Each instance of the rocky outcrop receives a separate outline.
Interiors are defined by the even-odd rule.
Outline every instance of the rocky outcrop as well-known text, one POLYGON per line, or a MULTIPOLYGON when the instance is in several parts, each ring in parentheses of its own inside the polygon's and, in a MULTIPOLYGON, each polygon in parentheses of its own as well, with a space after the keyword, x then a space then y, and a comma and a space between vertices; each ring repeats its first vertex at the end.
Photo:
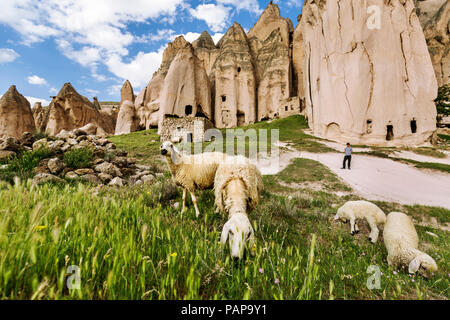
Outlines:
POLYGON ((424 31, 436 76, 439 87, 450 83, 450 1, 444 1, 443 5, 437 11, 424 25, 424 31))
POLYGON ((133 88, 129 80, 126 80, 123 85, 121 89, 121 100, 120 104, 121 104, 125 101, 132 101, 130 102, 134 103, 135 99, 133 88))
POLYGON ((251 45, 252 53, 256 67, 256 79, 258 86, 257 106, 258 110, 257 120, 270 119, 278 117, 279 113, 280 102, 287 99, 291 96, 291 56, 292 56, 290 47, 293 30, 293 23, 288 19, 281 18, 279 7, 271 1, 253 28, 249 31, 248 35, 251 45))
POLYGON ((17 91, 16 86, 12 85, 9 89, 0 99, 0 136, 6 136, 20 138, 24 132, 35 132, 35 125, 33 116, 30 105, 27 99, 17 91))
POLYGON ((413 0, 392 0, 388 2, 380 2, 381 12, 379 28, 368 15, 368 3, 364 1, 339 0, 306 0, 303 9, 301 23, 305 49, 305 57, 303 65, 307 113, 309 124, 316 135, 341 141, 362 144, 394 145, 399 144, 420 144, 429 139, 436 129, 436 109, 433 102, 437 92, 437 85, 430 57, 420 23, 416 14, 413 0))
POLYGON ((189 43, 185 47, 180 49, 171 64, 169 70, 165 78, 163 88, 161 92, 160 101, 161 101, 159 119, 161 123, 165 116, 191 117, 202 117, 211 118, 211 91, 208 77, 202 63, 195 54, 193 47, 189 43))
POLYGON ((293 38, 292 60, 293 64, 293 74, 292 83, 293 95, 299 97, 303 105, 305 96, 303 78, 304 80, 304 64, 305 50, 303 38, 303 33, 301 29, 301 14, 298 17, 298 24, 294 31, 293 38))
POLYGON ((218 45, 220 52, 216 60, 212 69, 211 76, 213 80, 213 89, 215 96, 215 124, 217 128, 229 128, 254 123, 256 120, 256 82, 254 67, 248 39, 244 30, 238 23, 234 23, 219 42, 218 45))
POLYGON ((426 24, 436 15, 439 10, 448 0, 414 0, 414 1, 416 8, 416 13, 422 26, 425 27, 426 24))
POLYGON ((138 126, 139 120, 136 115, 135 105, 130 101, 124 101, 121 105, 119 112, 115 129, 115 135, 127 134, 138 130, 138 126))
POLYGON ((49 107, 43 108, 41 102, 36 102, 32 110, 36 131, 41 132, 45 132, 45 130, 47 125, 49 112, 49 107))
POLYGON ((220 51, 216 46, 211 36, 207 31, 203 31, 200 37, 192 43, 193 48, 195 49, 195 53, 199 59, 203 62, 203 65, 209 77, 213 66, 220 52, 220 51))
POLYGON ((114 133, 114 129, 113 120, 100 112, 87 98, 81 95, 74 89, 70 83, 66 83, 57 95, 50 103, 48 121, 46 128, 46 132, 51 135, 56 135, 62 130, 71 130, 85 126, 86 124, 93 123, 105 132, 110 134, 114 133))

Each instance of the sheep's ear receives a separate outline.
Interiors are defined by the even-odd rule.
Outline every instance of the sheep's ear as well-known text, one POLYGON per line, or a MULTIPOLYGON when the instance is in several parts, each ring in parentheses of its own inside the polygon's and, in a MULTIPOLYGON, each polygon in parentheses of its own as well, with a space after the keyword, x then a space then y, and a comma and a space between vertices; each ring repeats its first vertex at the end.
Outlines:
POLYGON ((221 242, 222 244, 226 244, 226 240, 227 241, 230 230, 230 224, 227 222, 224 226, 222 231, 221 238, 221 242))
POLYGON ((409 273, 415 273, 419 270, 420 264, 419 258, 417 257, 410 262, 409 267, 408 269, 409 273))

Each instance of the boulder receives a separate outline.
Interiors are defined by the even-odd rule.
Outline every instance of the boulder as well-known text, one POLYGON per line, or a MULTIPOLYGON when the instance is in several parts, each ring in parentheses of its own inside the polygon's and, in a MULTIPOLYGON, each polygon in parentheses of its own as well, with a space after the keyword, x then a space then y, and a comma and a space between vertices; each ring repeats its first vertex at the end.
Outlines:
POLYGON ((107 184, 111 186, 123 187, 125 185, 125 181, 122 179, 118 177, 117 177, 113 179, 107 184))
POLYGON ((102 173, 98 174, 98 176, 103 183, 109 183, 113 178, 113 176, 106 173, 102 173))
POLYGON ((76 174, 81 176, 84 175, 94 174, 94 170, 89 168, 81 168, 83 169, 78 169, 74 171, 76 174))
POLYGON ((35 175, 33 179, 33 183, 39 185, 47 183, 65 183, 65 180, 62 179, 54 175, 47 173, 38 173, 40 174, 35 175))
POLYGON ((80 176, 80 179, 86 182, 91 183, 95 185, 99 185, 103 183, 102 182, 95 174, 85 174, 80 176))
POLYGON ((12 137, 7 137, 0 140, 0 150, 5 150, 17 152, 18 151, 21 149, 21 146, 16 138, 12 137))
POLYGON ((306 0, 303 8, 300 28, 303 33, 305 55, 303 64, 306 111, 309 124, 314 134, 329 139, 356 144, 383 145, 417 145, 429 140, 436 128, 436 108, 433 102, 437 92, 437 84, 432 64, 420 23, 416 15, 413 0, 395 0, 380 2, 381 9, 380 24, 368 12, 369 3, 364 1, 339 0, 328 0, 324 1, 306 0))
POLYGON ((115 166, 115 165, 108 162, 104 162, 96 166, 95 167, 95 171, 102 173, 105 173, 111 175, 115 177, 121 177, 122 175, 122 174, 119 168, 115 166))
POLYGON ((35 132, 35 125, 33 116, 30 105, 27 99, 17 91, 16 86, 12 85, 9 89, 0 99, 0 136, 6 136, 20 138, 24 132, 35 132))
POLYGON ((151 175, 144 175, 146 176, 142 176, 140 180, 145 184, 152 184, 155 180, 155 176, 151 175))
POLYGON ((13 151, 3 150, 0 150, 0 162, 8 160, 15 156, 17 154, 13 151))
POLYGON ((57 158, 53 158, 48 161, 48 167, 51 173, 53 174, 57 174, 61 172, 62 170, 66 168, 66 164, 61 160, 57 158))
POLYGON ((66 173, 65 176, 66 178, 71 179, 76 179, 80 177, 75 173, 76 172, 70 171, 66 173))

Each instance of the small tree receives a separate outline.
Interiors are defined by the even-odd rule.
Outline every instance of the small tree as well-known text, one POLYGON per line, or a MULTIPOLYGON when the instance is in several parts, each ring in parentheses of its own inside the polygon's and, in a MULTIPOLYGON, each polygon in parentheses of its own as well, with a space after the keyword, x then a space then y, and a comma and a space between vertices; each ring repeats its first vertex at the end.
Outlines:
POLYGON ((450 84, 446 84, 448 85, 441 86, 438 91, 438 96, 435 100, 438 115, 450 116, 450 84))

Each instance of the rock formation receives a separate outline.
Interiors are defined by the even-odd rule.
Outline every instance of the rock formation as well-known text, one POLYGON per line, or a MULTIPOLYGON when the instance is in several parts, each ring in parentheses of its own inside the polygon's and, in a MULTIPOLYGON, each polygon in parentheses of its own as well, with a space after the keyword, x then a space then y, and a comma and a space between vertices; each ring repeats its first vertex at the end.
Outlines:
POLYGON ((48 122, 46 128, 46 132, 51 135, 56 135, 62 130, 71 130, 85 126, 87 124, 92 123, 101 128, 104 132, 112 134, 114 130, 113 122, 111 118, 107 117, 103 114, 85 97, 81 95, 74 89, 70 83, 66 83, 55 98, 50 102, 48 122))
POLYGON ((192 43, 193 48, 195 49, 195 53, 199 59, 203 62, 204 67, 209 77, 211 73, 212 68, 219 54, 220 50, 216 46, 211 36, 207 31, 203 31, 200 37, 192 43))
POLYGON ((293 23, 288 19, 281 18, 279 7, 271 2, 262 14, 253 28, 249 31, 248 35, 251 45, 252 53, 256 67, 256 79, 258 86, 258 95, 257 99, 258 113, 257 120, 272 119, 278 117, 278 111, 281 101, 288 99, 291 95, 291 51, 290 47, 293 30, 293 23))
POLYGON ((137 131, 138 127, 139 120, 136 115, 135 105, 130 101, 125 101, 121 104, 120 108, 115 129, 115 135, 127 134, 132 132, 137 131))
POLYGON ((41 132, 45 132, 46 126, 47 126, 49 111, 49 107, 43 108, 41 102, 36 102, 32 110, 36 131, 41 132))
MULTIPOLYGON (((438 86, 442 86, 450 83, 450 1, 445 1, 442 5, 431 18, 427 19, 424 25, 424 32, 433 64, 436 76, 438 82, 438 86)), ((430 1, 423 1, 424 4, 430 1)), ((428 17, 428 14, 423 16, 428 17)), ((431 11, 432 14, 435 11, 431 11)))
POLYGON ((123 85, 121 89, 121 100, 120 104, 121 104, 125 101, 132 101, 130 102, 134 103, 135 99, 133 88, 129 80, 126 80, 123 85))
POLYGON ((160 110, 159 121, 163 120, 165 116, 175 116, 182 117, 186 116, 211 118, 211 91, 208 77, 202 63, 195 54, 192 46, 188 43, 185 47, 180 49, 171 64, 165 80, 160 99, 160 110))
POLYGON ((238 23, 234 23, 219 42, 218 45, 220 52, 212 68, 213 88, 215 96, 215 124, 217 128, 229 128, 254 123, 256 119, 256 81, 254 67, 248 39, 244 30, 238 23))
POLYGON ((324 137, 361 144, 420 144, 429 138, 436 129, 436 108, 433 102, 437 92, 437 85, 430 57, 419 20, 416 14, 413 0, 394 0, 387 2, 378 1, 381 10, 380 25, 368 12, 368 5, 367 1, 337 0, 306 0, 303 9, 301 22, 305 51, 305 57, 303 65, 307 112, 309 124, 315 134, 324 137))
POLYGON ((294 32, 293 37, 293 46, 292 53, 293 71, 292 84, 293 94, 298 96, 304 106, 304 99, 305 95, 303 78, 304 80, 304 68, 303 68, 305 52, 304 48, 303 33, 301 29, 301 14, 298 17, 298 24, 294 32))
POLYGON ((448 0, 414 0, 414 3, 416 7, 416 13, 418 17, 420 22, 423 27, 436 15, 439 10, 448 0))
POLYGON ((30 106, 30 104, 26 98, 17 91, 16 86, 12 85, 9 89, 2 97, 0 100, 0 136, 6 136, 20 138, 24 132, 35 132, 35 125, 33 115, 30 106))

